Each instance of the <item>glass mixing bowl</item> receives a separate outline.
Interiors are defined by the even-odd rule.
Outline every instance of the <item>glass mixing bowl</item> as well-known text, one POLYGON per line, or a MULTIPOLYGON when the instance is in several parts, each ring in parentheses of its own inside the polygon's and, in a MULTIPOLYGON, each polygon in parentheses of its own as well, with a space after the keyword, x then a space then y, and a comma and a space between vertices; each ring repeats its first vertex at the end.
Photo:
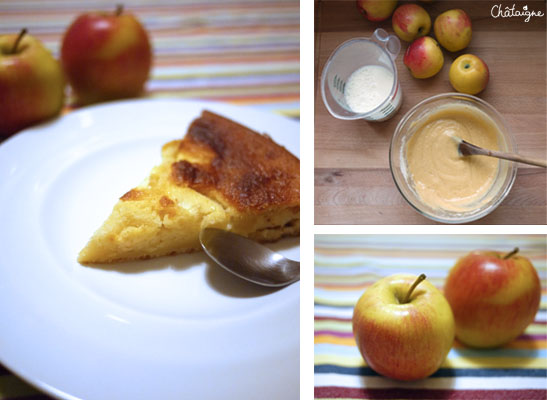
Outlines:
POLYGON ((440 107, 453 104, 464 104, 470 107, 474 107, 483 112, 495 123, 499 131, 498 142, 500 151, 511 152, 516 152, 516 145, 508 125, 504 119, 491 105, 479 98, 469 95, 457 93, 444 93, 427 98, 408 111, 398 124, 391 141, 389 156, 391 173, 398 189, 407 202, 420 213, 426 217, 439 222, 453 224, 470 222, 481 218, 492 212, 504 199, 509 192, 514 182, 517 170, 517 164, 506 160, 500 160, 497 174, 489 191, 482 197, 481 201, 476 202, 463 211, 455 211, 437 208, 424 203, 414 188, 412 179, 407 172, 406 159, 406 146, 409 139, 414 133, 413 126, 429 113, 440 107))

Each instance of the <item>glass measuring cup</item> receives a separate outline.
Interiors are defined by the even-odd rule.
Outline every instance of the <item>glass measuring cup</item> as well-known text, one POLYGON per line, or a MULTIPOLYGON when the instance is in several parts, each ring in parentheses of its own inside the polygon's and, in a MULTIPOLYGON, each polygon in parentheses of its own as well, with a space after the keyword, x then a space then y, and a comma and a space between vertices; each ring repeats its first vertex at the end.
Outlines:
POLYGON ((400 41, 396 36, 388 34, 384 29, 378 28, 374 32, 371 38, 353 38, 339 45, 330 56, 326 63, 321 76, 321 92, 324 103, 330 113, 336 118, 349 120, 356 119, 364 119, 370 121, 384 121, 394 116, 402 101, 402 94, 394 61, 401 49, 400 41), (374 65, 384 67, 393 74, 393 84, 389 94, 377 107, 365 112, 354 112, 348 104, 345 97, 345 90, 348 79, 359 68, 369 65, 374 65))

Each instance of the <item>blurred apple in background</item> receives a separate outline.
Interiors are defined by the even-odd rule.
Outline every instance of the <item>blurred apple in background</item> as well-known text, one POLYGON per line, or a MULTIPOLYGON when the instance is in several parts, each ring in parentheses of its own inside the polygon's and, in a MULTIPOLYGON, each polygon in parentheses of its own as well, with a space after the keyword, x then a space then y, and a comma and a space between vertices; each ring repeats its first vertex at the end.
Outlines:
POLYGON ((471 54, 463 54, 454 60, 449 71, 449 79, 451 84, 456 91, 463 93, 474 95, 484 90, 488 83, 489 79, 489 70, 485 62, 480 58, 471 54))
POLYGON ((434 26, 434 31, 436 39, 443 47, 449 51, 454 52, 461 50, 468 46, 472 37, 472 31, 471 20, 464 10, 458 9, 452 9, 441 14, 435 19, 434 26))
POLYGON ((435 286, 424 280, 426 275, 415 276, 406 274, 398 274, 381 279, 366 290, 355 306, 353 316, 353 331, 357 345, 367 364, 379 374, 399 380, 415 380, 424 378, 434 373, 445 359, 454 341, 454 318, 450 307, 444 296, 435 286))
POLYGON ((444 287, 444 293, 453 310, 456 323, 456 336, 461 342, 474 347, 497 347, 509 342, 519 336, 534 319, 539 307, 541 294, 540 282, 536 271, 528 258, 518 255, 518 248, 507 254, 494 251, 475 251, 459 259, 451 270, 444 287))
POLYGON ((102 101, 139 96, 143 91, 144 85, 149 76, 152 63, 152 51, 147 33, 139 21, 131 14, 123 13, 123 8, 119 5, 115 12, 107 13, 103 12, 82 14, 70 26, 63 37, 61 52, 61 61, 70 84, 76 96, 77 104, 82 105, 102 101))
POLYGON ((419 37, 427 35, 430 31, 431 27, 431 18, 424 8, 416 4, 405 4, 398 7, 393 14, 392 19, 392 25, 395 32, 400 39, 405 41, 410 42, 419 37))
POLYGON ((408 67, 413 77, 422 79, 431 77, 435 75, 441 70, 444 63, 444 57, 439 45, 433 38, 427 36, 416 39, 407 49, 403 59, 404 64, 408 67))
POLYGON ((398 1, 394 0, 357 0, 357 6, 359 10, 368 20, 376 22, 382 21, 388 19, 392 14, 398 1))
POLYGON ((65 84, 62 69, 58 62, 39 40, 27 34, 24 28, 20 34, 11 34, 0 36, 0 139, 8 136, 24 128, 41 121, 58 115, 64 104, 64 92, 65 84))

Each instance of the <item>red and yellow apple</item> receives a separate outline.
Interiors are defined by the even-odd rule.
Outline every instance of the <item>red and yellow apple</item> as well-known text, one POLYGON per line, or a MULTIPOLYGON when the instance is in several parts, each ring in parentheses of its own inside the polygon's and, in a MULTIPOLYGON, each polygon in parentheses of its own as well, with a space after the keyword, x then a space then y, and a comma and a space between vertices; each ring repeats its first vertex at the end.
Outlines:
POLYGON ((431 27, 431 18, 424 8, 416 4, 408 3, 398 7, 393 14, 392 21, 393 30, 400 39, 405 41, 410 42, 419 37, 427 35, 430 31, 431 27))
POLYGON ((451 308, 441 292, 429 282, 424 281, 425 275, 415 276, 407 274, 398 274, 381 279, 366 290, 355 305, 353 316, 353 331, 357 346, 367 364, 378 373, 391 378, 402 380, 415 380, 424 378, 434 373, 444 361, 454 341, 454 320, 451 308))
POLYGON ((442 13, 435 19, 434 26, 434 32, 437 40, 446 50, 453 52, 460 51, 469 45, 472 37, 472 29, 471 20, 465 11, 458 9, 452 9, 442 13))
POLYGON ((359 10, 368 20, 372 21, 377 22, 385 20, 391 16, 394 10, 398 0, 357 0, 356 3, 359 10))
POLYGON ((489 80, 489 70, 485 62, 480 58, 471 54, 463 54, 454 60, 449 71, 449 80, 454 89, 459 92, 473 95, 478 93, 485 89, 489 80))
POLYGON ((408 67, 413 77, 423 79, 431 77, 437 74, 442 69, 444 62, 444 57, 441 49, 437 42, 432 38, 428 36, 417 38, 407 49, 403 59, 404 64, 408 67))
POLYGON ((152 52, 147 32, 134 15, 122 12, 122 8, 118 7, 115 13, 87 13, 77 17, 67 30, 63 38, 61 52, 61 60, 69 82, 77 99, 77 103, 82 105, 102 101, 139 96, 143 91, 144 85, 149 76, 152 63, 152 52))
POLYGON ((38 39, 26 33, 25 29, 19 34, 0 35, 0 138, 8 136, 26 127, 58 115, 64 104, 64 95, 65 83, 62 69, 59 63, 38 39))
POLYGON ((445 284, 444 293, 453 311, 456 323, 456 335, 458 340, 469 346, 483 348, 498 347, 511 341, 521 334, 534 319, 540 305, 541 289, 538 274, 528 258, 518 255, 518 248, 507 254, 495 251, 474 251, 459 259, 451 270, 445 284))

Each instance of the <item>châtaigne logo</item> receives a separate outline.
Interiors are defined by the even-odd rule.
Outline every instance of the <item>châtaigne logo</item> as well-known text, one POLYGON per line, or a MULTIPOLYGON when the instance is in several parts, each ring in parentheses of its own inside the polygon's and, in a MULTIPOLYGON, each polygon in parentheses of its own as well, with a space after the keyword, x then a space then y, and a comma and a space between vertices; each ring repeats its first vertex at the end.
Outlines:
POLYGON ((537 16, 538 17, 543 17, 544 13, 540 11, 529 11, 527 5, 523 5, 522 10, 515 9, 515 4, 512 5, 512 7, 507 7, 509 6, 504 7, 500 4, 493 6, 491 10, 491 16, 494 18, 503 17, 501 18, 514 17, 525 17, 524 21, 529 22, 531 17, 537 16))

